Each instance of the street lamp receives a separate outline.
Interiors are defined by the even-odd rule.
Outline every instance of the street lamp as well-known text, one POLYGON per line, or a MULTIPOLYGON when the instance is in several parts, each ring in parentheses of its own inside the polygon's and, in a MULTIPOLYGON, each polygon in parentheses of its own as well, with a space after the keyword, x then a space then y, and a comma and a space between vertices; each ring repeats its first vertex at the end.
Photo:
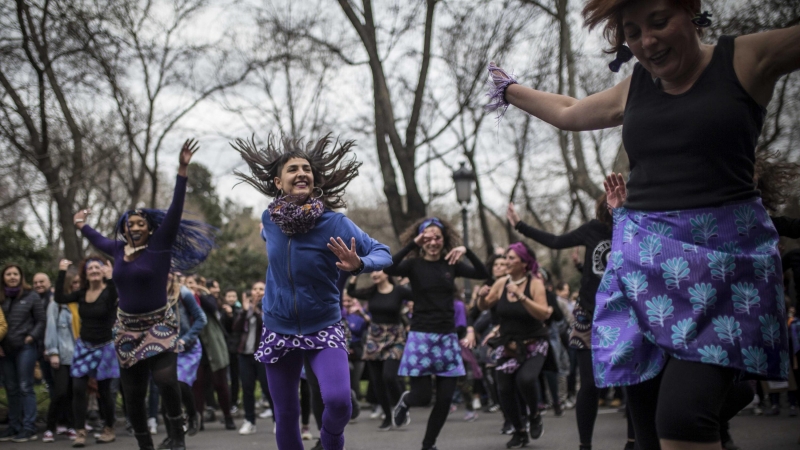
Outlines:
MULTIPOLYGON (((453 172, 453 178, 455 185, 457 201, 462 205, 462 216, 463 238, 465 247, 469 247, 468 221, 467 210, 467 206, 471 200, 472 192, 472 184, 475 179, 474 173, 466 167, 464 162, 461 162, 459 168, 453 172)), ((470 301, 471 297, 471 288, 470 281, 464 278, 464 287, 465 303, 470 301)))

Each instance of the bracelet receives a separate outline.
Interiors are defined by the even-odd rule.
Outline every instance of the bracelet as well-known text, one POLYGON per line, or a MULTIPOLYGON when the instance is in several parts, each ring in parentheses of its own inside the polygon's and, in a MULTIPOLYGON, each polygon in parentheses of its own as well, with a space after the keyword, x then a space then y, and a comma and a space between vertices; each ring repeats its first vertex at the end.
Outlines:
POLYGON ((355 276, 360 274, 364 269, 365 265, 364 264, 363 259, 360 259, 360 267, 350 272, 350 274, 355 276))
POLYGON ((77 219, 79 220, 75 220, 74 223, 76 226, 79 223, 83 223, 86 221, 82 219, 77 219))

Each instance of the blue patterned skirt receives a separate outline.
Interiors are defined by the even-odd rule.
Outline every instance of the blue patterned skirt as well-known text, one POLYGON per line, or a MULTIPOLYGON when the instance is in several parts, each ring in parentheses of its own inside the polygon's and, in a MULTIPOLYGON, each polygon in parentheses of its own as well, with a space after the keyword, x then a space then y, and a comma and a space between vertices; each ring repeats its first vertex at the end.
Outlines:
POLYGON ((598 387, 636 384, 655 377, 662 370, 667 356, 738 369, 752 376, 765 379, 787 379, 789 368, 785 307, 780 256, 777 249, 778 236, 760 198, 727 206, 668 212, 643 212, 619 208, 615 210, 612 248, 606 270, 597 293, 592 338, 595 381, 598 387))
POLYGON ((255 359, 266 364, 277 363, 284 355, 293 350, 320 350, 330 348, 338 348, 348 354, 348 344, 345 331, 340 321, 310 335, 286 335, 273 332, 263 327, 259 346, 254 355, 255 359))
POLYGON ((177 373, 178 381, 182 382, 190 386, 192 386, 197 377, 197 372, 202 356, 202 346, 200 341, 198 338, 195 343, 191 348, 187 349, 182 352, 177 354, 177 373))
POLYGON ((461 349, 457 335, 454 333, 446 334, 418 332, 412 331, 408 333, 407 340, 397 375, 404 376, 422 376, 435 375, 445 377, 455 377, 464 376, 466 372, 461 355, 461 349))
POLYGON ((97 345, 93 345, 83 341, 80 338, 76 340, 72 364, 70 370, 71 377, 76 378, 87 376, 100 380, 112 379, 120 377, 120 368, 115 349, 114 341, 110 341, 106 343, 97 345))

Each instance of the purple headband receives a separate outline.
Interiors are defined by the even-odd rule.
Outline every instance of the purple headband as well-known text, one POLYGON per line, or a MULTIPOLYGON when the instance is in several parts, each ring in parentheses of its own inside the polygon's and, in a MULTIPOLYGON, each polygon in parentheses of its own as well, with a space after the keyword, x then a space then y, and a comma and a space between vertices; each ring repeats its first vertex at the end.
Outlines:
POLYGON ((521 242, 516 242, 509 245, 508 250, 513 250, 519 257, 522 261, 526 263, 526 269, 534 273, 538 272, 539 267, 537 262, 534 256, 530 254, 526 248, 521 242))
POLYGON ((427 219, 426 220, 422 222, 418 228, 418 234, 420 234, 427 228, 432 225, 434 225, 438 227, 443 230, 444 230, 444 226, 443 225, 439 219, 435 217, 427 219))
POLYGON ((87 260, 85 264, 85 269, 88 269, 88 265, 92 262, 97 262, 102 266, 104 266, 104 262, 101 259, 97 258, 91 258, 87 260))

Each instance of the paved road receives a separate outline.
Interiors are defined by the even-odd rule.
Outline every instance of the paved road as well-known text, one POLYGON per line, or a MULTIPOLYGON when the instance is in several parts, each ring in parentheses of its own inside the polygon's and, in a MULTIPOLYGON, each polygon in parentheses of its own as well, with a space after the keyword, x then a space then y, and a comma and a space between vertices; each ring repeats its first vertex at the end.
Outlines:
MULTIPOLYGON (((800 435, 800 417, 790 418, 785 415, 774 417, 743 415, 732 420, 732 431, 737 442, 743 450, 800 450, 797 440, 800 435)), ((385 432, 376 431, 379 421, 363 418, 347 427, 347 450, 385 449, 390 450, 419 450, 429 409, 412 409, 412 422, 407 428, 385 432)), ((437 445, 440 450, 472 449, 489 450, 504 450, 508 437, 499 435, 501 415, 497 414, 482 414, 476 422, 466 423, 461 420, 463 412, 459 411, 451 415, 443 430, 437 445)), ((190 450, 223 449, 250 449, 271 450, 276 448, 271 421, 259 420, 258 434, 241 436, 235 431, 225 431, 220 424, 207 425, 205 431, 187 439, 187 446, 190 450)), ((574 450, 578 448, 578 442, 574 411, 568 411, 564 417, 556 418, 551 415, 545 416, 545 435, 527 448, 547 450, 567 449, 574 450)), ((618 450, 623 448, 625 437, 625 423, 623 415, 611 410, 602 409, 598 417, 593 448, 597 450, 618 450)), ((0 443, 0 449, 41 450, 51 450, 71 448, 68 440, 60 436, 55 443, 45 444, 39 441, 20 444, 0 443)), ((135 440, 125 434, 121 426, 118 430, 121 434, 115 443, 104 445, 90 444, 85 448, 102 450, 135 449, 135 440)), ((163 438, 163 427, 159 427, 162 433, 156 436, 156 444, 163 438)), ((306 442, 306 450, 311 447, 315 441, 306 442)))

